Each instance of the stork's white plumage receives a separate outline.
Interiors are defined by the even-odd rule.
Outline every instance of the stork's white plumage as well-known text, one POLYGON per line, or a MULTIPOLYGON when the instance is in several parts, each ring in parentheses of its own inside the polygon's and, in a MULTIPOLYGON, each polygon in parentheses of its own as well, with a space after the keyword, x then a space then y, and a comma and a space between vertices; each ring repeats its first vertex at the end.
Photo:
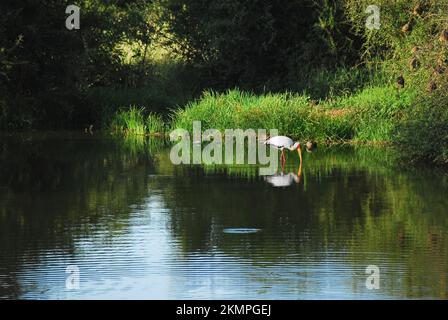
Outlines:
POLYGON ((266 140, 265 144, 267 144, 277 148, 278 149, 282 150, 286 148, 292 151, 297 149, 300 145, 300 143, 299 142, 295 142, 290 138, 286 136, 275 136, 266 140))
POLYGON ((286 136, 275 136, 266 140, 265 144, 272 146, 282 151, 281 156, 282 168, 286 162, 285 158, 284 149, 287 149, 291 151, 297 150, 300 159, 300 163, 302 163, 302 159, 301 146, 299 141, 295 142, 290 138, 286 136))

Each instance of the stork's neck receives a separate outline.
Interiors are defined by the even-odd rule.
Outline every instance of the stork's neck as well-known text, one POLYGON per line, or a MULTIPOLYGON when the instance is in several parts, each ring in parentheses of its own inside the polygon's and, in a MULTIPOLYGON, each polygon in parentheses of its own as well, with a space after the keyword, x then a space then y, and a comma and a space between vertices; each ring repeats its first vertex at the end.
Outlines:
POLYGON ((289 150, 292 151, 296 150, 300 144, 299 142, 295 142, 293 146, 288 147, 289 150))

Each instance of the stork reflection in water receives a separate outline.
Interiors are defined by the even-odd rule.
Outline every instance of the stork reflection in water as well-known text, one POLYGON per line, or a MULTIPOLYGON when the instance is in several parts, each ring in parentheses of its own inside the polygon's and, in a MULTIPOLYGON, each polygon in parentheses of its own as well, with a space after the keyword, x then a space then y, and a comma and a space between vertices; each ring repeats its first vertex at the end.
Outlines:
POLYGON ((264 177, 265 181, 275 187, 288 187, 295 183, 298 184, 301 182, 302 164, 300 161, 299 168, 296 174, 291 172, 286 174, 285 175, 284 170, 282 165, 282 171, 281 173, 264 177))

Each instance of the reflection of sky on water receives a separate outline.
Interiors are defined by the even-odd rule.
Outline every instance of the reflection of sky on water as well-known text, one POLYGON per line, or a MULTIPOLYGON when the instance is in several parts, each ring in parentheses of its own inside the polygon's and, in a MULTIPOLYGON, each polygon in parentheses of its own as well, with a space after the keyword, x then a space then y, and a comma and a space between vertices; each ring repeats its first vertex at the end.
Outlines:
MULTIPOLYGON (((353 299, 392 298, 386 294, 366 289, 364 270, 363 266, 355 267, 344 260, 350 259, 345 252, 316 252, 311 255, 290 254, 275 262, 267 261, 256 255, 246 258, 239 257, 238 252, 243 249, 238 241, 235 242, 235 256, 213 248, 208 252, 182 254, 177 240, 172 238, 169 228, 169 210, 164 205, 161 196, 150 196, 143 207, 134 209, 128 221, 118 221, 126 226, 124 233, 110 240, 99 227, 91 239, 76 239, 74 255, 70 256, 63 252, 53 252, 42 253, 38 264, 27 265, 19 276, 25 290, 23 298, 54 299, 229 299, 353 299), (68 275, 64 272, 67 265, 76 265, 81 269, 80 289, 74 290, 65 289, 65 281, 68 275)), ((369 253, 378 260, 387 260, 385 254, 369 253)), ((241 235, 233 234, 237 238, 241 235)))

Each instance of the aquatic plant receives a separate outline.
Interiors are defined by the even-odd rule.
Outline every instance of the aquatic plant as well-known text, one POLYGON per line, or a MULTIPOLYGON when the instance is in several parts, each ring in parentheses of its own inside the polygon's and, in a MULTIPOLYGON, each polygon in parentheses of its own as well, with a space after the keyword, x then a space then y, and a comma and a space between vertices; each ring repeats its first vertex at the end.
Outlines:
POLYGON ((161 116, 157 114, 151 112, 147 114, 145 112, 145 108, 140 108, 133 106, 127 109, 120 109, 113 117, 110 127, 115 131, 123 132, 127 134, 142 135, 150 134, 154 134, 163 135, 166 129, 165 124, 161 116))

